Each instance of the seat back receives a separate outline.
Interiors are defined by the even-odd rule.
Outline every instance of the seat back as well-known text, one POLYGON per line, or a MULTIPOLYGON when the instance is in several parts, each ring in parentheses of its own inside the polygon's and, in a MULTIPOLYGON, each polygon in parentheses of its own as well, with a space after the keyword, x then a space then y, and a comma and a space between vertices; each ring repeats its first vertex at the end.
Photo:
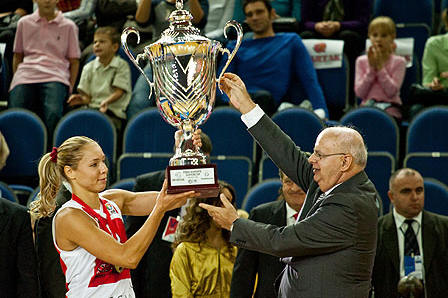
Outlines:
POLYGON ((241 113, 234 109, 229 107, 217 107, 211 114, 208 120, 200 127, 204 133, 208 135, 212 141, 213 147, 212 155, 237 156, 244 156, 253 161, 254 157, 254 142, 252 136, 247 132, 247 128, 241 120, 241 113))
POLYGON ((411 154, 406 155, 404 162, 404 167, 412 168, 418 171, 423 177, 434 178, 448 185, 448 175, 446 174, 446 170, 448 167, 448 152, 443 153, 437 152, 430 152, 426 153, 422 152, 409 153, 411 154))
POLYGON ((436 179, 428 178, 425 177, 424 180, 425 196, 425 200, 424 209, 428 211, 443 215, 448 216, 448 187, 444 184, 436 179))
POLYGON ((136 177, 145 173, 161 170, 165 169, 168 165, 169 159, 174 155, 170 153, 156 153, 148 152, 146 153, 123 153, 118 160, 117 167, 117 179, 124 179, 134 177, 136 177))
POLYGON ((174 134, 177 128, 175 128, 163 120, 157 108, 148 108, 135 115, 128 123, 125 129, 123 139, 123 153, 152 152, 165 153, 169 153, 173 152, 174 144, 174 134))
POLYGON ((289 108, 281 111, 273 115, 272 119, 303 151, 312 152, 314 147, 315 141, 318 135, 324 127, 322 120, 315 114, 309 110, 298 108, 289 108))
POLYGON ((376 151, 389 152, 394 158, 396 160, 398 156, 399 144, 399 130, 396 121, 389 115, 385 112, 379 109, 371 107, 361 107, 350 111, 344 115, 340 121, 344 125, 351 125, 358 129, 358 130, 364 138, 364 140, 369 152, 376 151))
POLYGON ((28 110, 19 108, 10 108, 0 113, 0 130, 4 136, 10 150, 10 154, 6 162, 5 166, 0 172, 0 179, 10 182, 14 181, 18 184, 18 181, 27 182, 38 181, 38 176, 37 167, 40 159, 47 150, 47 131, 45 126, 41 119, 34 113, 28 110))
POLYGON ((448 152, 448 141, 447 134, 445 130, 445 126, 448 122, 448 107, 444 106, 436 106, 424 110, 414 117, 408 128, 407 134, 406 151, 407 153, 420 152, 448 152))
POLYGON ((261 182, 264 180, 268 179, 277 178, 278 180, 279 174, 279 170, 278 168, 269 157, 265 154, 264 153, 260 161, 259 168, 259 181, 257 182, 261 182))
POLYGON ((392 155, 388 152, 368 152, 368 158, 367 165, 365 170, 369 178, 374 184, 380 196, 382 201, 383 213, 388 213, 390 208, 390 200, 388 196, 389 184, 389 179, 391 175, 395 170, 395 160, 392 155))
POLYGON ((129 179, 124 179, 116 181, 116 182, 108 187, 108 189, 121 189, 131 191, 133 191, 134 185, 135 187, 136 182, 135 178, 127 178, 129 179))
POLYGON ((431 28, 427 24, 423 23, 403 23, 396 23, 397 37, 402 38, 412 37, 414 40, 414 54, 419 62, 422 60, 425 45, 427 40, 431 35, 431 28))
POLYGON ((279 194, 279 190, 281 187, 281 181, 278 179, 269 179, 255 185, 251 188, 249 192, 244 199, 243 203, 242 208, 248 212, 249 212, 255 207, 261 204, 270 202, 274 201, 278 198, 279 194))
POLYGON ((211 163, 218 165, 217 166, 217 174, 219 180, 223 180, 231 184, 235 188, 236 194, 236 204, 237 208, 241 208, 243 200, 247 193, 249 189, 252 176, 252 164, 251 160, 247 157, 243 156, 210 156, 211 163))
POLYGON ((12 202, 20 204, 19 203, 19 201, 13 190, 5 183, 0 181, 0 197, 4 199, 8 200, 12 202))
POLYGON ((343 112, 348 108, 349 104, 349 77, 350 67, 346 55, 343 55, 342 67, 338 68, 318 69, 316 71, 320 85, 322 89, 329 112, 332 119, 339 119, 343 112))
POLYGON ((104 114, 94 109, 81 108, 70 112, 63 116, 58 123, 55 129, 53 141, 54 146, 59 146, 67 139, 74 136, 86 136, 96 141, 101 147, 108 160, 110 168, 113 168, 115 164, 116 152, 116 145, 117 139, 115 127, 111 120, 104 114))
POLYGON ((432 28, 433 24, 434 12, 434 5, 433 0, 396 0, 392 1, 388 0, 374 0, 373 13, 373 17, 382 16, 388 16, 392 18, 396 23, 425 23, 428 27, 432 28))

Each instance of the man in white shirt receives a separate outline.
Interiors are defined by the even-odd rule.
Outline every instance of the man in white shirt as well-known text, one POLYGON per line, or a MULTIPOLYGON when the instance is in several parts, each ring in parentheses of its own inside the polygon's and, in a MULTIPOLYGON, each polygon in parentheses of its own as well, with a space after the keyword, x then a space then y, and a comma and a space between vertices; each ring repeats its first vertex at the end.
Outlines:
POLYGON ((409 275, 415 276, 423 282, 427 298, 445 297, 448 292, 448 254, 447 250, 448 242, 448 218, 424 210, 424 181, 420 173, 413 169, 403 167, 390 176, 388 195, 394 207, 393 211, 379 219, 378 226, 378 236, 377 249, 372 280, 376 298, 390 297, 398 297, 397 290, 397 285, 401 277, 409 275))

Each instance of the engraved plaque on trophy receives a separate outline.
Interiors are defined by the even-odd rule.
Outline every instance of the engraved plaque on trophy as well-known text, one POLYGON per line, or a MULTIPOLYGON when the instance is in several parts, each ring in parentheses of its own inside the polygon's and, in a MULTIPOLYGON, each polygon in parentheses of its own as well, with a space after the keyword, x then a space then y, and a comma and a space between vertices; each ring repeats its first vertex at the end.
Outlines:
POLYGON ((169 17, 170 24, 157 41, 145 47, 144 53, 138 54, 135 59, 127 46, 127 36, 132 33, 137 35, 139 43, 140 38, 137 30, 131 27, 124 30, 121 36, 122 46, 131 60, 145 77, 150 87, 149 98, 154 91, 158 110, 165 121, 183 131, 182 139, 166 170, 166 177, 168 181, 168 193, 176 193, 191 190, 197 191, 200 197, 210 197, 217 196, 219 190, 216 165, 208 163, 207 158, 200 150, 193 145, 192 137, 194 130, 208 119, 214 106, 217 83, 233 58, 241 43, 243 34, 240 24, 235 21, 228 21, 224 28, 224 35, 227 39, 227 29, 232 26, 237 32, 237 40, 235 48, 232 53, 227 49, 222 47, 220 42, 212 40, 200 35, 200 31, 191 24, 192 17, 189 11, 183 9, 183 0, 176 0, 176 8, 169 17), (153 82, 146 76, 139 64, 140 59, 148 59, 151 64, 153 75, 153 82), (220 53, 227 54, 227 61, 218 78, 216 78, 217 66, 217 58, 220 53))

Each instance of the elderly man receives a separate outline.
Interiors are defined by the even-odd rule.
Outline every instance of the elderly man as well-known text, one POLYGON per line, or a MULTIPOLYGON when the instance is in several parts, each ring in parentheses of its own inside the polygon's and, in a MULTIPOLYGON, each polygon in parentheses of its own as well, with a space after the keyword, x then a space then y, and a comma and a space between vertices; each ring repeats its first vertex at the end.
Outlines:
POLYGON ((423 210, 424 204, 424 181, 420 173, 410 168, 403 168, 395 172, 390 178, 388 195, 394 207, 393 211, 379 219, 378 226, 378 242, 372 279, 376 298, 385 298, 398 297, 397 286, 400 279, 405 276, 415 276, 423 281, 427 298, 445 297, 448 292, 448 257, 447 253, 448 243, 448 218, 423 210))
POLYGON ((245 219, 241 219, 226 198, 222 196, 224 208, 201 204, 219 225, 232 231, 231 242, 242 248, 259 251, 281 257, 286 265, 279 282, 278 297, 368 297, 376 244, 377 213, 375 188, 364 172, 367 156, 366 149, 361 135, 353 129, 342 127, 333 127, 323 130, 317 138, 313 154, 308 158, 263 112, 250 98, 244 84, 239 77, 233 74, 225 74, 220 83, 222 89, 226 92, 234 106, 243 114, 242 118, 248 127, 249 131, 280 169, 307 193, 304 205, 299 216, 299 221, 293 225, 282 227, 258 223, 245 219))

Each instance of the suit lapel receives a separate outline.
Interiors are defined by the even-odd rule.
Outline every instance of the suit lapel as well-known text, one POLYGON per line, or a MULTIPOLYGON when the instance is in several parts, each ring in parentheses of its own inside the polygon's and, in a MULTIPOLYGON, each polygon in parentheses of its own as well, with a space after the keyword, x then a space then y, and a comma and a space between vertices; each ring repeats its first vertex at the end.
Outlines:
POLYGON ((320 189, 317 187, 318 188, 313 188, 309 187, 311 188, 309 189, 303 206, 301 212, 299 220, 300 221, 307 217, 308 217, 309 214, 313 206, 315 198, 320 193, 320 189))
POLYGON ((400 272, 399 263, 398 238, 397 231, 394 219, 392 213, 385 216, 385 224, 384 222, 385 227, 383 237, 384 246, 395 269, 398 273, 400 272))
POLYGON ((422 236, 423 256, 425 272, 429 272, 429 267, 431 263, 432 259, 434 255, 438 237, 437 234, 437 228, 431 215, 425 211, 423 211, 422 220, 422 236))

